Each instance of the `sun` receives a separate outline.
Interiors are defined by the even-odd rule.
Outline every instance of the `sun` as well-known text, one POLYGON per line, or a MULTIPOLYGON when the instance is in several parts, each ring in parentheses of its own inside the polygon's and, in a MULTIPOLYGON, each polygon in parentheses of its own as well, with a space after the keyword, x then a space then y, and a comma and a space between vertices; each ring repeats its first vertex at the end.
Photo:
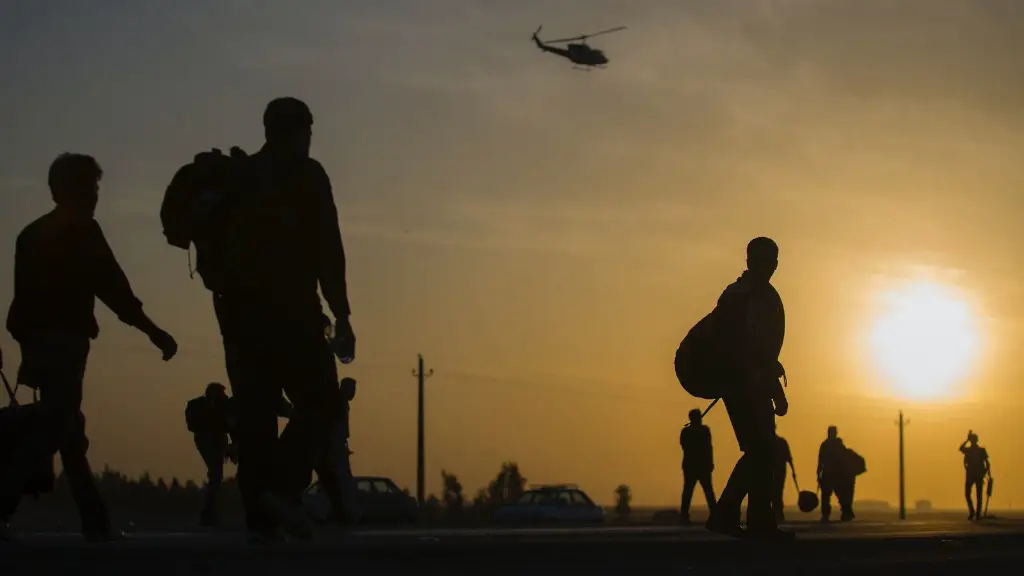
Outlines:
POLYGON ((935 400, 955 395, 957 384, 972 370, 979 348, 979 337, 976 329, 974 314, 968 302, 943 285, 931 282, 916 282, 882 294, 884 308, 870 332, 869 343, 874 359, 895 392, 903 397, 916 400, 935 400))

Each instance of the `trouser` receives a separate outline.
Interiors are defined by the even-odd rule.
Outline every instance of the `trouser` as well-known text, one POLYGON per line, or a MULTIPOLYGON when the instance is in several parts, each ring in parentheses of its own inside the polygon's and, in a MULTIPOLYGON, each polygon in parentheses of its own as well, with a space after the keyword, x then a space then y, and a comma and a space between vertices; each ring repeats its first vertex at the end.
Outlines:
POLYGON ((829 519, 831 512, 831 498, 834 493, 839 503, 842 519, 850 519, 854 518, 853 505, 856 477, 845 477, 833 478, 823 477, 821 484, 821 510, 823 519, 829 519))
POLYGON ((742 454, 733 471, 714 509, 716 520, 724 527, 734 527, 740 525, 740 512, 743 499, 747 497, 747 527, 756 530, 771 530, 777 528, 777 522, 772 511, 772 493, 774 485, 775 438, 774 419, 774 406, 769 396, 743 392, 727 396, 723 399, 742 454))
POLYGON ((204 490, 204 504, 202 514, 204 518, 211 519, 217 517, 217 497, 223 482, 224 462, 227 453, 228 439, 226 434, 195 434, 194 439, 195 445, 201 456, 207 469, 207 483, 204 490))
POLYGON ((772 503, 772 508, 777 522, 781 522, 785 520, 784 509, 784 493, 786 481, 786 468, 783 466, 780 467, 776 462, 777 467, 774 472, 773 476, 774 480, 774 485, 772 503))
POLYGON ((967 476, 965 484, 965 496, 970 514, 972 517, 976 516, 980 517, 983 512, 983 489, 985 476, 975 477, 967 476), (977 508, 972 500, 972 487, 976 494, 977 508))
POLYGON ((22 344, 22 367, 18 377, 39 389, 39 416, 26 420, 23 437, 17 440, 12 451, 10 468, 5 470, 0 481, 0 510, 11 512, 16 508, 27 482, 37 470, 36 466, 59 452, 72 495, 80 513, 82 532, 88 534, 102 533, 108 530, 110 522, 107 509, 99 493, 92 470, 87 458, 88 440, 85 434, 85 419, 81 411, 84 375, 90 347, 89 339, 65 333, 48 331, 35 334, 30 341, 22 344))
POLYGON ((713 511, 715 504, 715 496, 712 484, 712 476, 711 471, 702 471, 695 473, 684 470, 683 474, 684 478, 680 512, 681 519, 689 519, 689 514, 695 487, 699 482, 704 494, 709 514, 713 511))
POLYGON ((271 314, 263 307, 220 298, 215 302, 225 344, 225 354, 229 377, 239 412, 236 440, 239 447, 238 480, 249 530, 256 532, 272 531, 277 528, 273 519, 260 503, 261 495, 271 493, 296 504, 301 501, 301 492, 309 482, 309 473, 327 454, 330 433, 339 416, 340 408, 336 366, 324 334, 320 310, 298 315, 271 314), (278 411, 282 389, 296 410, 279 439, 278 434, 278 411))

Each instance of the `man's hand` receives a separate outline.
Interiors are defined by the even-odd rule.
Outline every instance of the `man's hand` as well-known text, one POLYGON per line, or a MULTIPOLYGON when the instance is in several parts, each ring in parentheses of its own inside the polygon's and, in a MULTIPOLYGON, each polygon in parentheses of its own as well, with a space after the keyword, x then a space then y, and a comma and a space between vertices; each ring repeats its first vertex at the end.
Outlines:
POLYGON ((334 337, 331 342, 332 350, 341 362, 345 364, 352 362, 355 358, 355 348, 356 338, 349 318, 346 316, 337 320, 334 337))
POLYGON ((784 395, 782 395, 774 399, 775 412, 776 416, 783 417, 788 413, 788 401, 784 395))
POLYGON ((168 361, 176 355, 178 349, 178 345, 172 336, 162 329, 156 328, 150 332, 149 336, 150 340, 163 354, 163 360, 168 361))

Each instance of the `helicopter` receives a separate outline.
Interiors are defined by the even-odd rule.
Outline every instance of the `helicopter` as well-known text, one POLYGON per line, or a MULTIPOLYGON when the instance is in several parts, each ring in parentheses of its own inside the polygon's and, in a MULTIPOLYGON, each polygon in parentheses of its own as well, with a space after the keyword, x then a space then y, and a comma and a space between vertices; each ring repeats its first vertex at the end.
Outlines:
POLYGON ((609 60, 602 50, 592 48, 586 44, 586 39, 595 36, 623 30, 627 27, 622 26, 571 38, 567 38, 545 41, 540 40, 538 36, 543 26, 539 26, 532 36, 533 41, 540 50, 560 56, 573 62, 574 68, 588 71, 592 68, 605 68, 609 60), (560 43, 569 43, 565 48, 551 46, 560 43), (578 44, 573 42, 580 41, 578 44))

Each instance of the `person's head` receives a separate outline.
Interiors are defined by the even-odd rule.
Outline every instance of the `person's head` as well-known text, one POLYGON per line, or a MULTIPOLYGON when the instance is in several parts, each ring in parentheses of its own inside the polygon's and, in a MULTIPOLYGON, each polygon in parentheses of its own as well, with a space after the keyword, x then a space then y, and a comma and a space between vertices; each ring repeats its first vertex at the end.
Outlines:
POLYGON ((268 145, 276 150, 301 157, 308 157, 311 145, 313 117, 309 107, 299 99, 292 97, 283 97, 272 100, 267 106, 263 116, 266 141, 268 145))
POLYGON ((689 411, 688 416, 690 423, 694 425, 698 425, 702 423, 702 412, 698 409, 693 409, 689 411))
POLYGON ((979 439, 977 434, 976 434, 972 432, 968 435, 968 440, 970 444, 974 445, 978 443, 979 439))
POLYGON ((226 391, 225 387, 221 383, 213 382, 208 384, 205 391, 205 396, 210 399, 222 399, 226 397, 226 391))
POLYGON ((836 439, 838 436, 838 432, 837 427, 833 425, 834 426, 829 426, 828 429, 827 434, 829 439, 836 439))
POLYGON ((63 153, 52 162, 48 174, 48 184, 54 201, 60 209, 80 217, 93 218, 98 201, 99 183, 103 174, 102 168, 92 156, 74 153, 63 153))
POLYGON ((778 265, 779 248, 775 242, 769 238, 765 237, 759 237, 752 240, 748 243, 746 251, 747 269, 751 273, 756 277, 765 281, 769 280, 777 269, 778 265))

